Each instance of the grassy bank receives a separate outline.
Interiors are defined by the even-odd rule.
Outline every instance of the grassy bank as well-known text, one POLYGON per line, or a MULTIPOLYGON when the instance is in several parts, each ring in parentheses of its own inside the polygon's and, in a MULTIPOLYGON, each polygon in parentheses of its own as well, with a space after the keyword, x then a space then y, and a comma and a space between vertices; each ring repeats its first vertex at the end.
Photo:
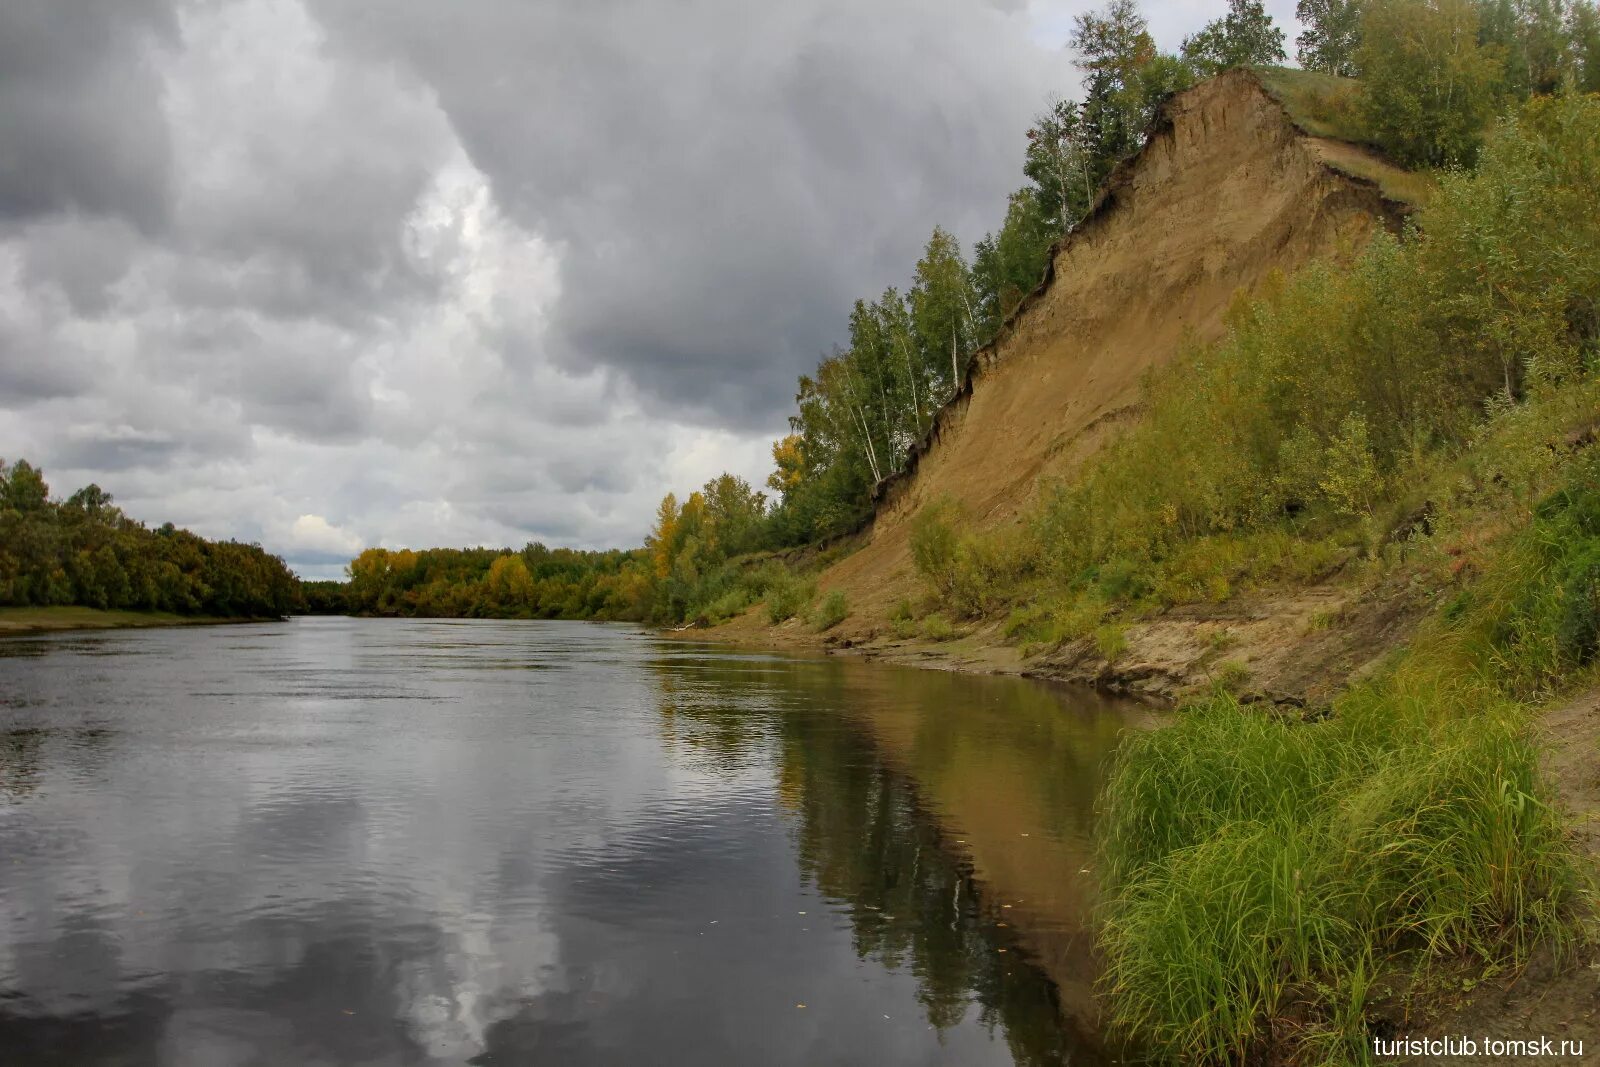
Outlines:
POLYGON ((1370 1004, 1403 986, 1425 998, 1438 965, 1483 973, 1524 964, 1536 947, 1567 949, 1585 901, 1584 876, 1540 767, 1531 718, 1545 695, 1566 685, 1591 683, 1600 612, 1600 456, 1568 465, 1566 482, 1538 500, 1529 522, 1481 553, 1482 573, 1441 604, 1413 642, 1379 677, 1351 689, 1314 722, 1246 707, 1223 695, 1190 708, 1173 728, 1133 739, 1122 755, 1105 794, 1101 869, 1107 901, 1103 941, 1109 965, 1106 983, 1115 1023, 1178 1062, 1225 1061, 1241 1054, 1328 1063, 1366 1062, 1370 1004))
POLYGON ((6 636, 78 630, 136 628, 235 623, 257 620, 211 616, 183 615, 166 612, 150 612, 119 610, 103 610, 78 606, 49 606, 45 607, 0 607, 0 636, 6 636))

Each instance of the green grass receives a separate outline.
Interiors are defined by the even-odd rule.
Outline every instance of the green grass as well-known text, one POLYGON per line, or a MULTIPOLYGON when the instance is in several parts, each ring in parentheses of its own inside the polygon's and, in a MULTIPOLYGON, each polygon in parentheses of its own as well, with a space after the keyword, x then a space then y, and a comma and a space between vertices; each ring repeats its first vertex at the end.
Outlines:
POLYGON ((1276 66, 1259 66, 1251 68, 1269 92, 1284 108, 1298 125, 1311 135, 1366 145, 1375 144, 1372 132, 1362 120, 1357 103, 1360 85, 1357 80, 1322 73, 1276 66))
POLYGON ((79 606, 0 607, 0 635, 87 629, 130 628, 228 623, 246 620, 209 616, 190 616, 164 612, 146 612, 123 610, 104 610, 79 606))
MULTIPOLYGON (((1593 674, 1600 620, 1600 455, 1553 461, 1545 473, 1562 481, 1484 552, 1477 575, 1441 604, 1414 640, 1378 677, 1342 695, 1325 721, 1306 722, 1240 705, 1225 693, 1185 712, 1173 727, 1132 738, 1120 752, 1102 801, 1103 946, 1112 1023, 1173 1063, 1227 1062, 1245 1055, 1365 1063, 1365 1013, 1375 980, 1392 978, 1401 957, 1425 974, 1438 961, 1474 961, 1481 971, 1522 964, 1537 946, 1570 946, 1583 898, 1578 864, 1540 770, 1530 719, 1539 702, 1563 683, 1593 674)), ((1482 445, 1501 470, 1513 469, 1521 427, 1515 421, 1482 445)), ((1453 515, 1454 521, 1485 519, 1480 502, 1453 515)))

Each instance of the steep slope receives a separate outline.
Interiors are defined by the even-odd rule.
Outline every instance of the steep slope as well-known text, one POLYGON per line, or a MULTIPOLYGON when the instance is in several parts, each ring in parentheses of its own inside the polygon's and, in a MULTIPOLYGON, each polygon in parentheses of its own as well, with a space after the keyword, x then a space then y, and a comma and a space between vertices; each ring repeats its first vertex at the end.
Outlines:
POLYGON ((1189 341, 1215 339, 1235 293, 1252 290, 1274 270, 1289 271, 1315 258, 1351 254, 1380 226, 1399 227, 1405 208, 1386 197, 1373 177, 1393 168, 1358 147, 1311 137, 1298 127, 1253 72, 1237 69, 1174 97, 1165 105, 1145 150, 1114 172, 1089 218, 1056 248, 1048 275, 1006 324, 997 340, 974 355, 968 387, 943 410, 904 473, 879 486, 876 514, 860 548, 821 575, 822 590, 843 589, 854 610, 837 637, 860 642, 881 628, 891 604, 915 591, 908 541, 909 520, 929 502, 949 498, 981 529, 1016 519, 1042 485, 1072 470, 1135 411, 1143 374, 1173 359, 1189 341))

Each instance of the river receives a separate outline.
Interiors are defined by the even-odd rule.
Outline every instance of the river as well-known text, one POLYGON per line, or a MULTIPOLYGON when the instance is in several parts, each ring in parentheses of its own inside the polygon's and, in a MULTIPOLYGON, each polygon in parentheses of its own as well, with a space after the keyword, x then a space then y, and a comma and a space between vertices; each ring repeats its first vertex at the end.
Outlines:
POLYGON ((573 623, 306 618, 275 624, 86 633, 0 640, 0 1051, 21 1065, 517 1064, 1100 1064, 1088 996, 1089 843, 1094 795, 1117 735, 1147 714, 1085 694, 1014 679, 971 677, 832 659, 767 655, 663 639, 632 627, 573 623))

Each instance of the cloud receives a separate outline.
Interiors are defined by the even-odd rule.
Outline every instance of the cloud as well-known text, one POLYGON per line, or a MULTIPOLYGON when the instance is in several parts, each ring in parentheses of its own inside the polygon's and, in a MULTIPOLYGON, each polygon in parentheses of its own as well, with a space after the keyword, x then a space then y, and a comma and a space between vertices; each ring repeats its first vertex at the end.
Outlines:
POLYGON ((323 516, 312 514, 302 514, 290 525, 285 547, 299 559, 311 554, 320 554, 345 560, 357 555, 364 547, 362 539, 358 535, 333 525, 323 516))
POLYGON ((176 28, 172 11, 160 0, 100 0, 71 4, 37 0, 9 3, 0 19, 0 140, 6 147, 0 162, 0 220, 29 218, 65 210, 125 219, 147 229, 161 225, 168 207, 170 162, 168 130, 160 110, 162 90, 159 68, 166 59, 176 28))
MULTIPOLYGON (((800 373, 841 336, 850 301, 904 282, 935 222, 971 240, 1000 221, 1006 192, 1018 184, 1022 130, 1044 97, 1078 81, 1059 42, 1078 5, 1044 0, 803 0, 771 6, 727 0, 556 2, 393 0, 22 0, 0 6, 0 457, 38 461, 60 493, 95 480, 136 517, 264 543, 308 572, 337 574, 340 554, 362 545, 554 544, 605 547, 639 544, 662 492, 684 493, 726 468, 760 485, 800 373)), ((1150 6, 1155 32, 1169 48, 1216 12, 1189 0, 1150 6)))
POLYGON ((477 0, 443 10, 423 1, 339 2, 318 6, 337 35, 404 60, 429 85, 511 220, 562 245, 562 300, 552 309, 551 357, 565 368, 612 370, 634 386, 646 408, 726 428, 772 427, 782 417, 798 376, 838 337, 841 317, 854 297, 902 282, 935 221, 973 238, 995 223, 1006 192, 1018 184, 1019 132, 1047 92, 1068 75, 1065 59, 1027 44, 1025 20, 973 0, 900 0, 864 5, 848 0, 814 0, 800 5, 751 5, 735 0, 516 5, 477 0))

